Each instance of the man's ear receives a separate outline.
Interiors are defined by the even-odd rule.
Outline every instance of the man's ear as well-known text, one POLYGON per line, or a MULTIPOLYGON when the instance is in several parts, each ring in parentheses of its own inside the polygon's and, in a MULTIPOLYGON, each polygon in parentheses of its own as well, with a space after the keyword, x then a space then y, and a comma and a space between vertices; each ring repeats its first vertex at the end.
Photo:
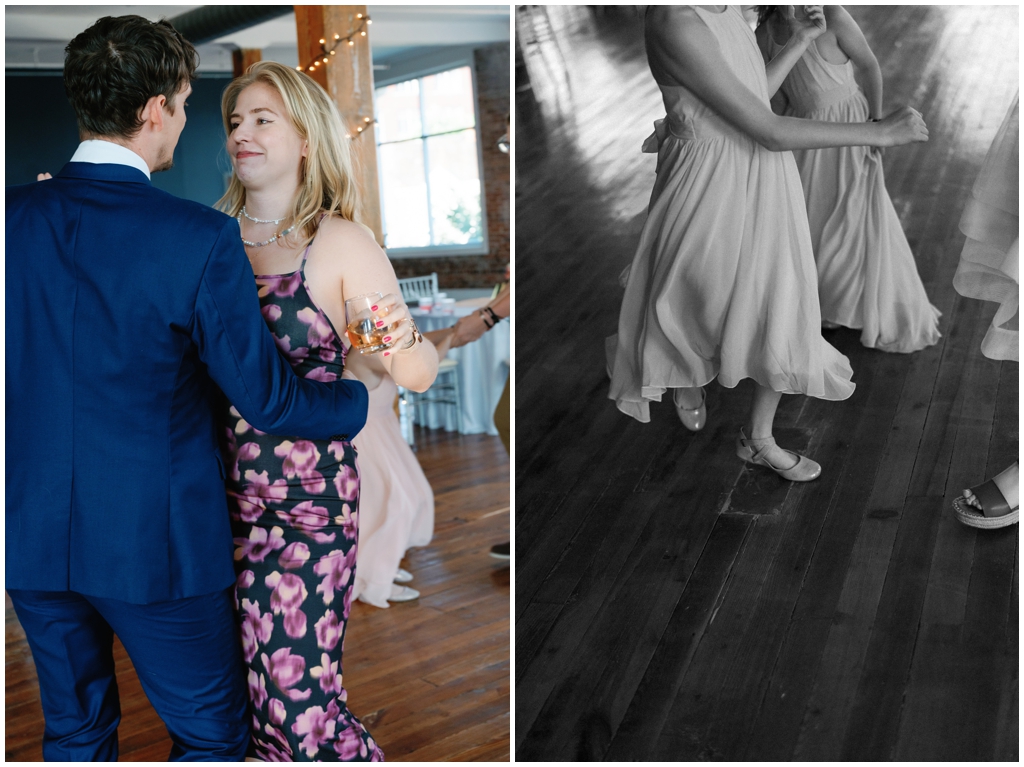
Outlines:
POLYGON ((140 113, 143 123, 150 123, 154 129, 158 130, 162 129, 165 120, 164 109, 166 102, 166 96, 162 94, 150 98, 142 109, 140 113))

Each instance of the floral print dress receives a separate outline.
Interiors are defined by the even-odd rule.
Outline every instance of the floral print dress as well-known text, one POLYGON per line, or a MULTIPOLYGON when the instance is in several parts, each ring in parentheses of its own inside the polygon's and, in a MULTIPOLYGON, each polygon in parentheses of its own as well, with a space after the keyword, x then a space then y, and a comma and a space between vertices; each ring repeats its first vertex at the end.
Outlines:
MULTIPOLYGON (((356 564, 359 485, 355 450, 349 441, 316 441, 272 436, 254 429, 231 406, 224 431, 228 498, 233 527, 237 576, 236 604, 253 717, 253 736, 248 755, 267 761, 383 761, 383 752, 347 706, 341 659, 356 564)), ((297 375, 320 381, 335 381, 343 371, 346 351, 328 319, 313 300, 303 275, 308 246, 299 270, 288 275, 256 276, 263 315, 280 349, 289 359, 297 375)))

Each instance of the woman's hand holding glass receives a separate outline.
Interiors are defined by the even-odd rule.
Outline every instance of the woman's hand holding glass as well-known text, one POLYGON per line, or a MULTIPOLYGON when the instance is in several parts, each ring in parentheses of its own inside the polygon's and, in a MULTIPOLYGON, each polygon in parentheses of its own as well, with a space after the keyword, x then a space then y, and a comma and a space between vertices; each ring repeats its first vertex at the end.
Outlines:
POLYGON ((359 353, 370 354, 383 351, 385 357, 414 347, 416 337, 413 321, 407 306, 400 296, 392 294, 371 293, 347 299, 345 303, 346 311, 347 334, 352 345, 359 353))

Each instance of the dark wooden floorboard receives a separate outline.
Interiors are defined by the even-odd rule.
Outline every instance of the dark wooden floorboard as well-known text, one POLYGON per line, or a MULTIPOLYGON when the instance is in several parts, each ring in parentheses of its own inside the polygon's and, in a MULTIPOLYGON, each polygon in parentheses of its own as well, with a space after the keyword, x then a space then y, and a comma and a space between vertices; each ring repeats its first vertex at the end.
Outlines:
MULTIPOLYGON (((852 509, 862 507, 871 484, 862 480, 877 472, 883 460, 884 429, 878 430, 878 424, 889 419, 903 382, 896 375, 890 386, 871 388, 872 398, 850 413, 858 416, 856 425, 848 431, 825 432, 832 439, 849 439, 849 448, 840 455, 841 471, 831 471, 833 489, 829 505, 814 502, 786 510, 791 525, 782 539, 758 605, 759 617, 744 634, 749 646, 731 672, 732 676, 740 675, 743 683, 719 701, 719 710, 713 717, 708 737, 709 747, 729 758, 738 758, 747 745, 747 737, 735 738, 736 731, 746 734, 755 726, 772 678, 764 671, 775 667, 784 642, 790 618, 794 613, 802 589, 814 587, 813 580, 822 570, 808 567, 811 553, 826 544, 829 528, 822 525, 828 519, 853 516, 852 509), (858 478, 855 485, 849 481, 858 478)), ((817 422, 820 417, 812 408, 808 416, 817 422)), ((798 486, 810 499, 816 492, 798 486)), ((811 449, 820 451, 826 446, 824 441, 811 449)))
POLYGON ((663 111, 632 7, 544 7, 518 11, 517 33, 532 83, 517 95, 516 261, 517 265, 516 757, 525 760, 820 760, 1017 759, 1018 529, 979 533, 957 523, 949 507, 964 486, 1000 471, 1018 455, 1018 365, 984 360, 978 348, 995 306, 959 297, 951 287, 963 241, 957 224, 985 154, 1017 87, 1017 8, 930 6, 850 7, 883 66, 887 106, 908 102, 923 112, 931 130, 929 143, 885 150, 885 178, 930 298, 942 313, 940 344, 912 355, 892 355, 862 348, 857 331, 837 330, 826 338, 851 360, 857 391, 844 403, 784 396, 775 424, 779 441, 820 461, 824 475, 809 485, 795 485, 735 459, 733 440, 749 406, 749 381, 732 390, 708 386, 708 427, 696 435, 682 429, 669 401, 651 405, 651 422, 643 425, 619 413, 608 397, 603 338, 615 332, 622 292, 617 278, 636 250, 657 160, 638 149, 663 111))
POLYGON ((523 752, 523 759, 532 753, 549 758, 591 760, 601 757, 645 669, 710 534, 714 518, 699 513, 700 509, 725 500, 720 476, 732 463, 726 451, 716 450, 704 440, 695 440, 682 454, 667 450, 660 452, 643 477, 640 490, 620 506, 624 523, 643 527, 597 618, 591 623, 586 637, 563 662, 573 683, 560 685, 538 714, 537 720, 547 732, 557 733, 550 741, 538 735, 523 752), (591 715, 585 722, 575 722, 575 712, 563 702, 577 696, 591 701, 591 715), (696 454, 706 456, 709 472, 697 477, 682 469, 696 454), (563 722, 574 730, 569 740, 559 736, 563 722))
POLYGON ((650 745, 660 733, 679 688, 721 600, 722 592, 732 566, 753 521, 753 517, 737 514, 724 514, 719 516, 690 578, 686 584, 686 602, 673 611, 648 665, 644 676, 633 695, 605 755, 608 760, 625 761, 643 758, 650 753, 650 745))
MULTIPOLYGON (((358 602, 353 605, 345 642, 344 663, 345 683, 353 709, 381 745, 388 761, 508 761, 510 754, 510 723, 509 566, 487 556, 488 547, 508 538, 509 459, 499 439, 485 435, 461 435, 417 428, 417 456, 435 493, 435 538, 429 546, 410 550, 403 565, 413 573, 422 598, 382 610, 358 602)), ((25 637, 8 598, 6 610, 6 757, 13 761, 41 761, 43 720, 35 669, 25 637)), ((118 641, 114 647, 122 714, 119 739, 121 761, 166 761, 171 745, 167 732, 143 692, 129 658, 118 641)))

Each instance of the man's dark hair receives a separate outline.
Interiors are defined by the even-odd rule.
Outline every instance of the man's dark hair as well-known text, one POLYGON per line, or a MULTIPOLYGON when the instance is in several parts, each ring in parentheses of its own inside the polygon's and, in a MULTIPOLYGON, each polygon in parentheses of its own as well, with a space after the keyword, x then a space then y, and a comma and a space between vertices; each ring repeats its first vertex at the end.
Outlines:
POLYGON ((65 49, 64 81, 66 93, 76 114, 80 133, 101 136, 113 136, 130 139, 138 133, 143 123, 139 113, 151 97, 162 95, 166 97, 169 111, 174 112, 174 97, 194 78, 199 59, 196 49, 165 19, 155 23, 135 14, 118 17, 104 17, 73 39, 65 49))

